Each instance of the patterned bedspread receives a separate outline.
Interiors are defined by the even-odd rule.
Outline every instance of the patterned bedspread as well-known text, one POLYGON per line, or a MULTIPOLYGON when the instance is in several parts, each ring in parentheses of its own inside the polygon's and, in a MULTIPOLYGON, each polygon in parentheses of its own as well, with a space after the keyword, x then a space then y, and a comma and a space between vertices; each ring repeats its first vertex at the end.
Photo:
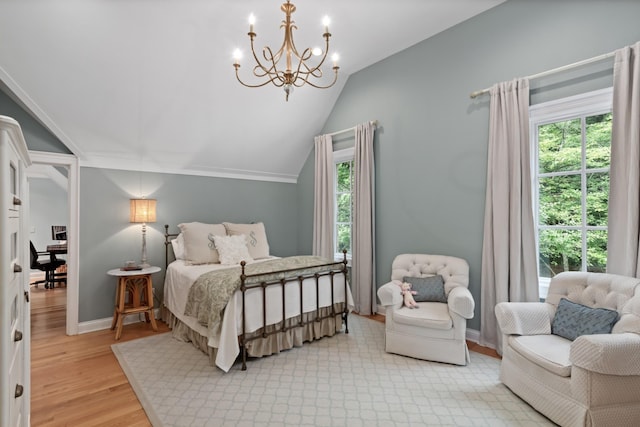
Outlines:
MULTIPOLYGON (((209 330, 218 332, 221 327, 221 320, 224 309, 233 294, 240 286, 241 267, 233 267, 228 269, 213 271, 201 275, 191 287, 189 293, 185 310, 185 314, 197 318, 200 323, 207 326, 209 330)), ((327 267, 318 267, 332 262, 327 259, 315 256, 295 256, 266 261, 245 266, 245 275, 262 274, 259 278, 248 278, 245 282, 246 284, 255 283, 259 281, 269 281, 306 275, 311 275, 320 271, 326 271, 327 267), (293 269, 297 269, 292 272, 268 274, 272 272, 293 269)))

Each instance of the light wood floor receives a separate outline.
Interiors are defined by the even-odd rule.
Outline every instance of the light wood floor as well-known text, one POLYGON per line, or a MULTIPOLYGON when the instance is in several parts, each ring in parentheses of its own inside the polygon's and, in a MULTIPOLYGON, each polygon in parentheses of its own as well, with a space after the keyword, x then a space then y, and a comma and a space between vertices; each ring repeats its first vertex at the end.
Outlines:
MULTIPOLYGON (((110 348, 115 341, 113 331, 107 330, 74 336, 65 336, 66 302, 66 291, 65 287, 46 290, 41 287, 32 289, 31 391, 31 426, 147 426, 151 425, 110 348)), ((156 334, 149 325, 142 322, 124 326, 120 342, 156 334)), ((159 333, 169 330, 165 323, 158 322, 159 333)))
MULTIPOLYGON (((110 348, 115 341, 113 331, 107 330, 73 336, 65 336, 66 302, 66 291, 65 287, 46 290, 41 287, 32 287, 32 303, 31 394, 31 424, 36 427, 51 426, 151 426, 148 419, 110 348)), ((155 334, 149 325, 142 322, 125 326, 120 342, 155 334)), ((494 351, 469 342, 470 350, 498 357, 494 351)), ((158 322, 159 333, 169 331, 165 323, 158 322)), ((384 316, 374 314, 373 320, 384 321, 384 316)))

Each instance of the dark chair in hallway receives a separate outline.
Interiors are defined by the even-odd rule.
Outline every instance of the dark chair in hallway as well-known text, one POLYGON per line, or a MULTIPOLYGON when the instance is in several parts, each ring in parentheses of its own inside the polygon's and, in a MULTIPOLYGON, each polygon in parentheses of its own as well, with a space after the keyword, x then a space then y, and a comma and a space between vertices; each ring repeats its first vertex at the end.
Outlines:
POLYGON ((45 251, 41 252, 37 251, 32 242, 30 240, 30 266, 33 270, 37 269, 45 272, 45 279, 33 282, 31 282, 31 285, 37 285, 41 283, 45 283, 45 289, 53 289, 55 286, 55 282, 66 282, 66 273, 56 274, 55 270, 61 266, 66 264, 66 261, 62 259, 58 259, 55 254, 45 251), (44 255, 46 259, 42 258, 44 255))

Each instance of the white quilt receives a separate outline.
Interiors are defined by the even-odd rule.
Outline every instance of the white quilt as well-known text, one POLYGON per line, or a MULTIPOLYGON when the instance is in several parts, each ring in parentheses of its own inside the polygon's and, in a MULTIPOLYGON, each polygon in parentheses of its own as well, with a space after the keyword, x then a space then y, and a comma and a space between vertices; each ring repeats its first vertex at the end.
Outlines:
MULTIPOLYGON (((184 260, 176 260, 169 265, 166 272, 164 288, 164 305, 180 320, 201 335, 208 337, 208 345, 218 349, 215 362, 218 367, 226 372, 230 369, 239 354, 240 350, 237 337, 242 333, 242 295, 240 291, 236 291, 224 311, 220 335, 211 335, 206 327, 202 325, 193 317, 184 314, 190 287, 200 275, 213 270, 231 268, 222 264, 185 265, 184 260)), ((263 313, 262 289, 252 289, 246 292, 247 321, 246 332, 252 332, 262 327, 263 313)), ((282 320, 282 291, 277 285, 267 288, 267 324, 273 324, 282 320)), ((293 298, 289 295, 298 295, 298 282, 290 282, 285 287, 287 306, 285 311, 287 319, 300 314, 300 298, 293 298)), ((316 309, 315 279, 311 278, 303 281, 303 312, 310 312, 316 309)), ((328 307, 331 303, 330 278, 324 275, 320 280, 319 307, 328 307)), ((345 302, 344 275, 334 275, 334 302, 345 302)), ((353 309, 353 298, 348 285, 346 298, 349 309, 353 309)), ((275 258, 271 257, 253 262, 260 262, 275 258)))

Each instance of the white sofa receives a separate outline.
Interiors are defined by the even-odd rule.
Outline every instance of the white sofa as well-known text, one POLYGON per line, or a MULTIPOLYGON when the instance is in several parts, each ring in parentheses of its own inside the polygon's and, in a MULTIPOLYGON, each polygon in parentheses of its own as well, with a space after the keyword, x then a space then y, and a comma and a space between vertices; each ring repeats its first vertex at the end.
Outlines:
POLYGON ((604 273, 562 272, 551 280, 547 302, 519 303, 498 303, 495 312, 503 340, 503 356, 500 372, 500 380, 515 393, 537 410, 561 426, 640 426, 640 279, 604 273), (619 315, 610 334, 580 335, 573 341, 551 333, 553 320, 561 298, 590 307, 616 310, 619 315))
POLYGON ((400 254, 394 260, 392 266, 391 282, 380 287, 377 293, 382 305, 385 309, 385 351, 421 359, 461 365, 465 365, 470 360, 465 338, 466 332, 466 321, 474 316, 474 300, 468 289, 469 279, 469 267, 465 260, 451 256, 418 254, 400 254), (442 275, 447 302, 418 302, 419 309, 409 309, 403 305, 403 297, 399 287, 393 280, 402 281, 404 277, 428 277, 442 275))

